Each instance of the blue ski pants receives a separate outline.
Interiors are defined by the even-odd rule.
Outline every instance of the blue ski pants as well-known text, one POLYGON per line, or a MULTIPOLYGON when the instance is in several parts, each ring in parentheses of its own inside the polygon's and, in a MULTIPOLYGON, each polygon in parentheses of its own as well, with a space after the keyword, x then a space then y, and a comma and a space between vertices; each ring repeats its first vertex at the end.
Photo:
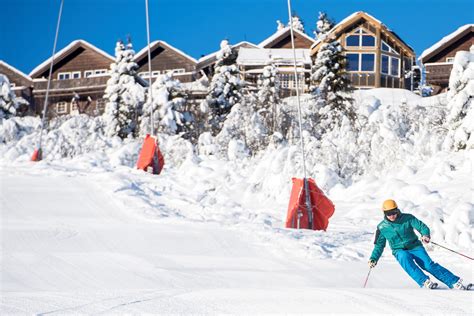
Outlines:
POLYGON ((409 250, 398 250, 395 254, 396 259, 402 267, 409 275, 422 288, 424 283, 429 277, 423 273, 423 270, 427 271, 450 288, 459 280, 459 277, 455 275, 448 270, 431 259, 423 246, 422 246, 409 250))

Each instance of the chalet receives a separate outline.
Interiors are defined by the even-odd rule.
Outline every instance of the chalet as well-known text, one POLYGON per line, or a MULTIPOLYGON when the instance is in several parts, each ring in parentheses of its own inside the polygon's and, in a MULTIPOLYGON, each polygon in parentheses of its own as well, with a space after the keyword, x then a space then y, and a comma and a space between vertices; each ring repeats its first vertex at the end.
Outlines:
MULTIPOLYGON (((412 89, 412 79, 406 74, 410 73, 415 62, 415 54, 412 48, 405 43, 396 33, 391 30, 380 21, 365 12, 355 12, 333 27, 329 34, 328 38, 338 40, 344 49, 348 62, 347 70, 351 81, 354 87, 362 89, 383 87, 412 89)), ((311 57, 315 58, 323 42, 318 40, 311 46, 311 57)))
MULTIPOLYGON (((285 97, 290 95, 295 92, 296 86, 294 78, 294 57, 292 49, 285 48, 271 49, 263 48, 259 49, 247 48, 240 48, 237 63, 242 77, 251 87, 255 87, 259 78, 262 74, 263 70, 266 65, 272 64, 277 68, 280 84, 280 88, 281 96, 285 97)), ((310 75, 312 62, 309 49, 295 49, 297 69, 299 82, 299 89, 306 92, 309 88, 304 79, 310 75)))
POLYGON ((33 96, 33 82, 30 76, 27 75, 22 72, 14 67, 1 60, 0 61, 0 74, 3 74, 10 80, 11 90, 15 93, 16 97, 21 98, 25 101, 20 103, 26 107, 21 109, 20 108, 20 112, 26 113, 30 112, 34 109, 33 96), (27 104, 29 104, 29 109, 27 105, 27 104))
MULTIPOLYGON (((110 64, 115 61, 113 57, 89 43, 83 40, 77 40, 72 42, 54 55, 54 63, 48 101, 48 116, 68 114, 85 113, 94 115, 101 114, 105 108, 105 100, 102 99, 109 76, 108 71, 110 64)), ((33 94, 36 107, 36 112, 40 113, 44 107, 44 103, 51 62, 51 57, 31 71, 30 76, 32 78, 34 87, 33 94)))
MULTIPOLYGON (((258 46, 260 48, 273 49, 284 48, 288 49, 292 49, 291 36, 291 32, 290 27, 286 26, 287 27, 279 27, 276 32, 261 42, 258 46)), ((293 29, 295 48, 304 49, 308 49, 315 43, 315 39, 300 31, 296 29, 293 29)))
POLYGON ((457 51, 469 51, 470 47, 474 44, 474 24, 468 24, 459 28, 452 33, 446 36, 429 48, 425 50, 419 58, 419 60, 425 68, 426 82, 434 88, 433 94, 446 90, 449 84, 449 79, 452 68, 455 55, 457 51))
MULTIPOLYGON (((196 80, 196 70, 197 60, 178 49, 163 41, 155 41, 150 44, 152 78, 156 77, 160 74, 171 73, 173 77, 183 82, 191 82, 196 80)), ((148 58, 148 48, 147 46, 135 55, 134 60, 139 65, 138 74, 143 78, 148 79, 149 75, 148 58)))

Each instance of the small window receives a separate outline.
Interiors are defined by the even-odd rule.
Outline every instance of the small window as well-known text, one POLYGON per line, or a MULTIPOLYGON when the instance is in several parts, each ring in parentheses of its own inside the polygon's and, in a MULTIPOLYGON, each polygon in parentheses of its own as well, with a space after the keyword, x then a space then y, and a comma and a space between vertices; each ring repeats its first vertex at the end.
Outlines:
POLYGON ((454 57, 447 57, 446 60, 446 62, 451 63, 455 62, 454 61, 454 57))
POLYGON ((77 101, 72 101, 71 104, 71 111, 77 111, 78 109, 78 105, 77 101))
POLYGON ((94 74, 96 75, 105 74, 107 73, 107 70, 105 69, 97 69, 99 70, 94 70, 94 74))
POLYGON ((61 72, 63 73, 58 73, 58 79, 61 80, 67 80, 71 78, 71 73, 69 72, 61 72))
POLYGON ((81 77, 81 72, 79 71, 74 71, 76 72, 72 72, 72 79, 80 79, 81 77))
POLYGON ((86 70, 84 73, 84 77, 86 78, 90 77, 93 73, 93 70, 86 70))
POLYGON ((184 68, 180 68, 178 69, 174 69, 173 72, 176 73, 185 73, 185 69, 184 68))
POLYGON ((56 112, 59 114, 63 114, 67 113, 67 102, 59 102, 57 103, 56 104, 56 112))
POLYGON ((391 52, 389 53, 399 54, 397 50, 396 50, 385 42, 383 41, 382 40, 381 50, 385 52, 391 52))
POLYGON ((160 73, 160 71, 152 71, 152 77, 157 77, 160 73))
POLYGON ((15 83, 11 82, 10 85, 11 88, 15 87, 17 85, 15 83))

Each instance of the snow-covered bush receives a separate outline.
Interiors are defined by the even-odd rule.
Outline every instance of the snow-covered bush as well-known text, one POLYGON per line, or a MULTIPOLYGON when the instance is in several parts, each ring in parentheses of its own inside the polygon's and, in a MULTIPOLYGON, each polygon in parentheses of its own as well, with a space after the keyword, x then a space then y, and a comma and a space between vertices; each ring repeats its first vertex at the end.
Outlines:
MULTIPOLYGON (((153 112, 154 126, 156 130, 170 134, 185 133, 190 129, 193 121, 192 115, 185 110, 186 100, 186 95, 179 80, 173 79, 170 74, 164 74, 159 76, 152 85, 153 101, 153 112)), ((141 136, 150 133, 150 117, 152 109, 150 105, 150 97, 146 103, 145 103, 141 120, 141 136)))
POLYGON ((272 134, 276 130, 275 126, 276 122, 276 110, 279 105, 281 101, 279 96, 280 90, 280 85, 277 67, 273 63, 264 67, 262 74, 258 80, 257 85, 258 90, 257 95, 257 100, 258 104, 257 106, 259 115, 263 116, 265 128, 268 130, 268 134, 272 134))
POLYGON ((474 45, 470 48, 470 52, 464 51, 457 52, 454 61, 453 68, 450 75, 448 98, 448 111, 447 122, 449 131, 444 146, 447 149, 453 148, 457 150, 462 149, 474 149, 474 137, 471 136, 474 131, 474 112, 472 109, 474 102, 474 45))
POLYGON ((107 126, 106 133, 109 137, 118 136, 123 139, 130 136, 134 137, 139 135, 139 121, 145 96, 143 87, 136 80, 138 65, 133 61, 134 53, 131 42, 125 46, 122 41, 118 41, 115 50, 116 61, 111 64, 110 71, 111 76, 107 83, 104 96, 107 101, 105 111, 103 116, 107 126))

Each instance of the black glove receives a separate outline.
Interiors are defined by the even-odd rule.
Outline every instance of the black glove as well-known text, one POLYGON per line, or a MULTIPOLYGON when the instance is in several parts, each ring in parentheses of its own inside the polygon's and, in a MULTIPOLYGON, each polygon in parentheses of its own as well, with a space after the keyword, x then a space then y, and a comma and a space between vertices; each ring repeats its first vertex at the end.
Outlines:
POLYGON ((377 261, 372 259, 371 258, 368 262, 368 264, 370 268, 374 268, 377 264, 377 261))

